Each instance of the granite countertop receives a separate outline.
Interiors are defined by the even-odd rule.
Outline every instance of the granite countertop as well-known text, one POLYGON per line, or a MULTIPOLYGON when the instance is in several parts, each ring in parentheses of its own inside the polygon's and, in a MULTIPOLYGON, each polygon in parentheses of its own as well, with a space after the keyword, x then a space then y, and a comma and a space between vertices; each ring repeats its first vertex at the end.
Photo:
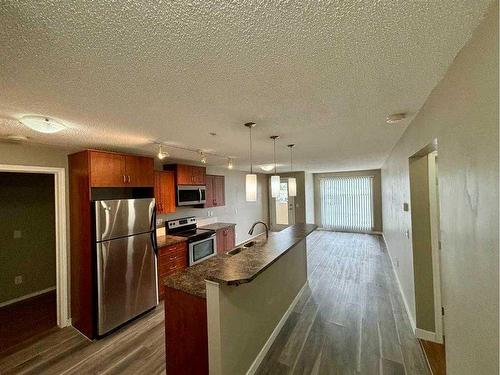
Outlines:
POLYGON ((173 245, 178 243, 187 241, 187 238, 183 237, 168 235, 163 235, 161 236, 157 236, 157 242, 158 248, 173 245))
POLYGON ((167 286, 205 299, 206 295, 205 279, 227 285, 237 285, 250 282, 294 246, 318 227, 312 224, 295 224, 279 232, 270 232, 266 242, 264 234, 256 238, 257 244, 234 255, 222 254, 214 256, 181 272, 163 278, 162 283, 167 286))
POLYGON ((215 230, 215 231, 227 228, 236 225, 235 223, 230 223, 218 222, 216 223, 210 224, 199 227, 201 229, 206 229, 215 230))

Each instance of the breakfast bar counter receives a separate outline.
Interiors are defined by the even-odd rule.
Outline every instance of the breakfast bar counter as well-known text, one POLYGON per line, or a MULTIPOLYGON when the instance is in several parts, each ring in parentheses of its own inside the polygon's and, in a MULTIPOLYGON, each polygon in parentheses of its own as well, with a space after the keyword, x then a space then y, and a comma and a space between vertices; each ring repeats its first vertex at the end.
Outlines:
POLYGON ((205 374, 230 375, 244 374, 257 368, 268 347, 266 343, 271 337, 275 337, 297 301, 307 282, 307 254, 306 237, 318 227, 310 224, 295 224, 279 232, 269 232, 269 239, 261 235, 226 253, 214 256, 181 272, 163 279, 165 291, 166 366, 168 375, 183 374, 205 374))

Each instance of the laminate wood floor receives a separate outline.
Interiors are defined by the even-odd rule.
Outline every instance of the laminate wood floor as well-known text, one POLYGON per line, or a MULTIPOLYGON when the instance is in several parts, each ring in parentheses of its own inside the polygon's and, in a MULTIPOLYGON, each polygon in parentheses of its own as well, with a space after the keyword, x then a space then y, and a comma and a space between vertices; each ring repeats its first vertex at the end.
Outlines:
POLYGON ((26 340, 40 335, 57 326, 56 304, 56 292, 55 290, 0 308, 0 355, 10 353, 16 351, 17 345, 26 340))
POLYGON ((402 374, 429 374, 418 340, 414 336, 397 286, 388 255, 381 237, 370 235, 317 231, 308 237, 308 287, 297 304, 258 370, 258 374, 336 374, 340 375, 357 374, 375 375, 402 374))
MULTIPOLYGON (((316 231, 308 237, 308 254, 309 286, 296 306, 259 369, 259 374, 370 374, 429 374, 418 342, 413 335, 397 288, 387 254, 379 237, 368 235, 316 231)), ((121 330, 97 342, 90 342, 71 327, 54 330, 38 340, 29 343, 19 350, 7 356, 0 357, 0 374, 165 374, 163 307, 159 307, 121 330)))
POLYGON ((446 363, 445 344, 441 344, 428 341, 424 340, 419 340, 425 356, 431 369, 433 375, 446 375, 446 363))

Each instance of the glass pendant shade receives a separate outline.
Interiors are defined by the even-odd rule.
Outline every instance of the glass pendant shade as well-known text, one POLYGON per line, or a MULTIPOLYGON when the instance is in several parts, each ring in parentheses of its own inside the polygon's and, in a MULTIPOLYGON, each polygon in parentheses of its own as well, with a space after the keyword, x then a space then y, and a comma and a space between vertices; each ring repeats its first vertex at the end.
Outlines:
POLYGON ((288 178, 288 184, 289 192, 289 196, 295 197, 297 194, 296 178, 288 178))
POLYGON ((246 177, 246 201, 249 202, 256 202, 257 198, 257 175, 255 174, 247 174, 246 177))
POLYGON ((276 175, 272 175, 274 176, 271 176, 271 194, 273 198, 274 198, 278 197, 280 189, 280 176, 276 175))

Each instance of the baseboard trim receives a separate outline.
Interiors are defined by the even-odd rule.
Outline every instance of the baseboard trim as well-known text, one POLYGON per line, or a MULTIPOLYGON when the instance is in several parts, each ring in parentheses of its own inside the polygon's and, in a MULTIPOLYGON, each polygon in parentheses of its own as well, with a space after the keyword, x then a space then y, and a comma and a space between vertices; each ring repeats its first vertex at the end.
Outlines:
POLYGON ((427 341, 433 342, 437 342, 435 332, 431 332, 423 329, 417 328, 415 330, 415 336, 420 339, 427 341))
POLYGON ((255 374, 273 343, 278 335, 295 306, 298 302, 301 296, 305 290, 308 284, 307 280, 284 314, 271 334, 259 353, 250 367, 246 374, 247 375, 251 375, 255 374))
POLYGON ((13 299, 0 303, 0 308, 3 307, 31 298, 40 295, 56 290, 56 286, 49 288, 32 293, 13 299))
POLYGON ((381 236, 383 240, 391 263, 392 269, 396 279, 400 294, 402 298, 405 309, 411 325, 411 327, 415 335, 416 325, 415 319, 410 311, 408 303, 402 288, 401 282, 400 282, 398 274, 389 250, 389 246, 388 245, 384 233, 383 235, 383 232, 381 236))

